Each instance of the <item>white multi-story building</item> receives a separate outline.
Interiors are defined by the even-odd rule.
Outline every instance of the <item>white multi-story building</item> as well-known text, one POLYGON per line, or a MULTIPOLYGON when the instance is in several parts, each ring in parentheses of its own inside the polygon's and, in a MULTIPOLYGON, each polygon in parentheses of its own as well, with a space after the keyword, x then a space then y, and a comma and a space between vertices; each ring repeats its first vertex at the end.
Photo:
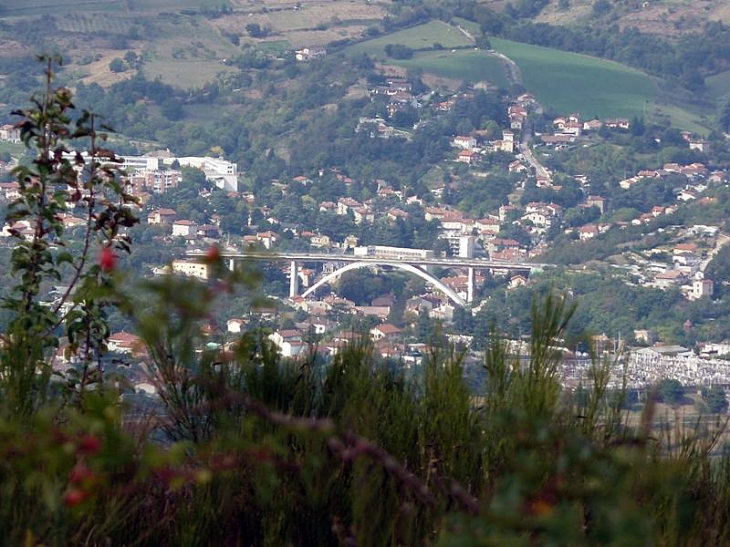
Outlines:
POLYGON ((236 164, 219 158, 205 157, 181 157, 179 158, 165 158, 163 163, 171 165, 176 159, 180 166, 192 167, 200 169, 205 173, 206 179, 214 184, 219 188, 231 192, 238 192, 238 173, 236 164))

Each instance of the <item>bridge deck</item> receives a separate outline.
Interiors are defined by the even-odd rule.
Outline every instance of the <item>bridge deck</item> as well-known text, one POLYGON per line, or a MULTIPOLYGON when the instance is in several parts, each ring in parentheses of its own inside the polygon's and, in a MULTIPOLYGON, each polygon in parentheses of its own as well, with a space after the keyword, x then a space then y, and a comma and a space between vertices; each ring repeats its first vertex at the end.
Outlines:
MULTIPOLYGON (((223 259, 231 260, 246 260, 317 262, 370 262, 376 265, 387 265, 391 263, 405 263, 419 266, 470 267, 480 269, 499 269, 530 270, 552 268, 553 264, 525 262, 518 262, 454 257, 450 258, 426 258, 422 259, 398 258, 385 258, 370 256, 358 256, 347 254, 303 253, 264 253, 260 252, 242 253, 223 252, 221 255, 223 259)), ((189 251, 185 254, 190 258, 205 258, 206 251, 189 251)))

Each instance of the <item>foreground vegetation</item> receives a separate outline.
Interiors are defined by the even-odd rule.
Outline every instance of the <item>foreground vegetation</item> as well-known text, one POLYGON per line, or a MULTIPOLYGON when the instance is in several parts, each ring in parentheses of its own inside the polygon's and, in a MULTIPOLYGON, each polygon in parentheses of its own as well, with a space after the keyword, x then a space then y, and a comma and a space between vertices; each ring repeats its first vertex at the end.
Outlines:
POLYGON ((298 363, 282 362, 269 344, 255 333, 245 333, 233 348, 207 347, 200 326, 217 300, 249 286, 253 278, 243 272, 228 272, 214 247, 205 258, 215 274, 208 283, 165 277, 128 289, 120 257, 131 249, 124 229, 134 224, 127 197, 90 114, 72 122, 73 104, 67 90, 50 91, 22 114, 23 139, 38 153, 33 164, 16 170, 22 196, 8 207, 10 220, 29 220, 35 228, 32 237, 18 237, 11 264, 18 282, 2 303, 12 316, 0 354, 0 517, 8 545, 298 545, 657 544, 722 544, 730 540, 730 457, 717 446, 723 423, 700 421, 692 428, 655 427, 654 404, 649 402, 639 423, 628 422, 623 392, 608 391, 608 363, 596 362, 587 384, 572 394, 562 391, 558 379, 560 356, 552 347, 566 332, 574 307, 554 294, 533 307, 529 360, 515 362, 494 329, 488 340, 484 363, 489 378, 484 393, 470 394, 462 378, 461 355, 434 345, 419 372, 407 377, 401 368, 375 359, 367 342, 353 343, 324 365, 316 352, 298 363), (107 358, 108 313, 128 315, 145 344, 150 381, 157 388, 157 400, 146 406, 135 401, 107 358), (38 304, 40 287, 60 277, 68 282, 66 314, 38 304), (86 234, 80 247, 66 239, 61 218, 70 207, 87 211, 86 234), (52 358, 62 343, 77 365, 66 372, 53 369, 52 358), (62 154, 77 144, 90 148, 92 160, 62 154))

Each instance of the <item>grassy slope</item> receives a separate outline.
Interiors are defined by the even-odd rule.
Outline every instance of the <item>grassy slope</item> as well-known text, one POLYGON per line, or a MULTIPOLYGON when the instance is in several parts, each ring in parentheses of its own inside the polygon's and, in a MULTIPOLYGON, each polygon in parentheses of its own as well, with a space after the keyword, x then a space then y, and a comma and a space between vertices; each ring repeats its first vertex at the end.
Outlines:
POLYGON ((493 47, 514 60, 521 70, 525 87, 536 95, 544 105, 562 113, 577 111, 585 116, 614 117, 629 117, 643 114, 646 102, 653 100, 657 93, 656 85, 649 77, 638 71, 619 64, 591 57, 494 38, 491 40, 493 47))
POLYGON ((454 51, 444 50, 440 51, 419 52, 410 60, 390 61, 394 64, 410 69, 419 68, 428 73, 434 74, 441 77, 455 79, 463 79, 475 82, 486 80, 499 87, 507 87, 508 83, 500 61, 488 55, 482 51, 466 50, 458 50, 454 51))
MULTIPOLYGON (((560 112, 578 111, 587 116, 608 117, 642 115, 647 101, 652 101, 658 92, 651 78, 642 73, 619 64, 594 58, 494 38, 492 42, 494 48, 513 59, 522 71, 525 87, 536 94, 544 104, 560 112)), ((418 68, 438 76, 476 81, 486 79, 502 87, 507 84, 500 62, 480 51, 468 50, 448 51, 448 48, 471 46, 470 40, 455 28, 440 22, 436 21, 407 29, 358 44, 347 49, 347 53, 353 55, 365 52, 380 59, 385 59, 384 48, 386 44, 399 43, 415 49, 431 47, 434 42, 440 42, 447 50, 441 51, 418 52, 411 60, 388 60, 389 63, 408 68, 418 68)))
POLYGON ((730 94, 730 71, 725 71, 706 78, 705 83, 708 97, 718 100, 730 94))
POLYGON ((425 24, 403 30, 377 38, 363 42, 347 48, 347 55, 355 55, 363 53, 383 59, 385 55, 384 47, 388 44, 401 44, 416 50, 426 48, 430 48, 436 43, 440 43, 444 48, 465 47, 470 47, 473 43, 456 28, 439 21, 432 21, 425 24))
POLYGON ((364 53, 388 63, 410 69, 420 68, 425 72, 444 78, 469 80, 473 82, 487 80, 495 85, 505 87, 507 83, 502 66, 498 60, 482 52, 471 49, 472 43, 469 39, 456 28, 439 21, 434 21, 413 27, 357 44, 346 49, 345 54, 352 56, 364 53), (414 49, 432 48, 434 43, 440 43, 445 49, 434 51, 417 51, 412 59, 404 60, 387 59, 384 49, 387 44, 402 44, 414 49), (468 47, 469 49, 451 49, 468 47))

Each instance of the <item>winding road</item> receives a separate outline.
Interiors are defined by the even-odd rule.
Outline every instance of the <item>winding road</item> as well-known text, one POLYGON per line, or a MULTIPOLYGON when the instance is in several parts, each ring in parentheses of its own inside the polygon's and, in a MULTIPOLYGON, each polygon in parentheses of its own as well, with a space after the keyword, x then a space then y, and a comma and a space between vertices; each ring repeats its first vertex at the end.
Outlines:
MULTIPOLYGON (((521 132, 521 141, 519 145, 519 149, 524 158, 535 171, 536 176, 540 178, 552 179, 550 173, 537 159, 530 148, 530 144, 533 134, 531 122, 528 120, 521 132)), ((493 49, 484 51, 487 55, 497 58, 501 63, 505 70, 505 75, 511 87, 518 86, 523 87, 523 81, 522 74, 519 67, 516 62, 504 54, 493 49)), ((456 27, 462 34, 470 40, 475 43, 476 40, 471 32, 457 24, 456 27)), ((543 111, 541 105, 537 104, 535 110, 535 114, 540 115, 543 111)))

